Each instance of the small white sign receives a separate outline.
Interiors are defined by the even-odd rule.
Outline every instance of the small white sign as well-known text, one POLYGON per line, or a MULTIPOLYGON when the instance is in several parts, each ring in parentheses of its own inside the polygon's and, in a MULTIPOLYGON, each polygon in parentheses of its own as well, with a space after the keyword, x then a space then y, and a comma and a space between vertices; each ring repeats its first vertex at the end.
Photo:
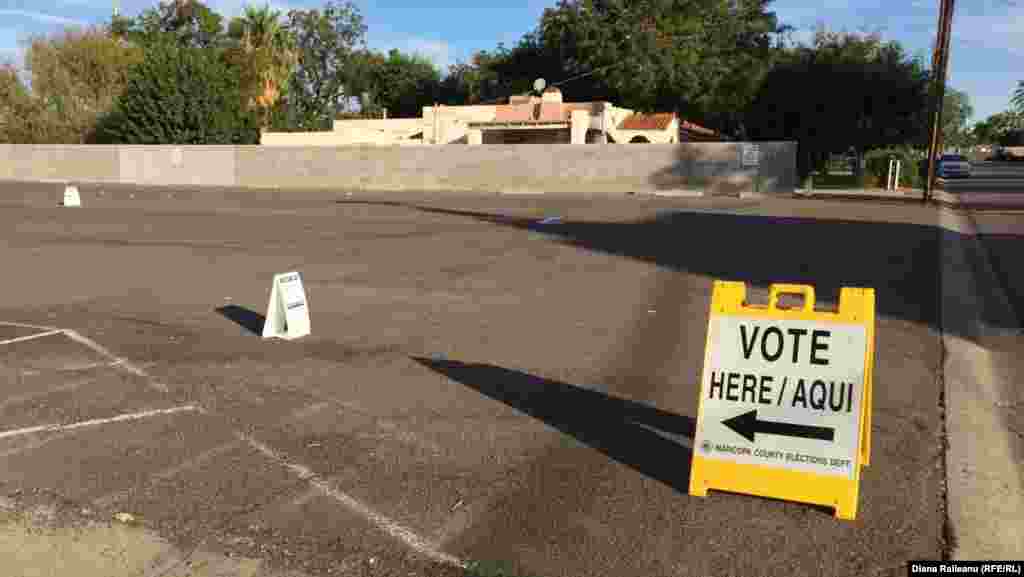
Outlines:
POLYGON ((789 320, 770 320, 730 315, 716 315, 709 324, 709 344, 701 388, 702 402, 694 444, 696 453, 707 458, 836 476, 853 479, 861 443, 860 422, 864 388, 864 371, 867 342, 865 327, 858 325, 789 320))
POLYGON ((759 166, 760 150, 759 145, 744 143, 742 146, 742 166, 759 166))
POLYGON ((80 194, 76 186, 72 185, 66 185, 65 187, 62 206, 71 207, 81 207, 81 201, 80 194))
POLYGON ((299 273, 294 272, 275 275, 262 336, 268 338, 296 339, 310 334, 310 320, 306 296, 299 273))

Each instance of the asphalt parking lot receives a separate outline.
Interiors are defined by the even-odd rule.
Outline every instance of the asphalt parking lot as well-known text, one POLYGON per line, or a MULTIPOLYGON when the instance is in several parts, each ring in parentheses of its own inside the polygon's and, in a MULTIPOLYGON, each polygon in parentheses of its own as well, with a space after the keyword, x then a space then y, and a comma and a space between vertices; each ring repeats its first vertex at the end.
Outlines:
POLYGON ((29 189, 6 189, 0 213, 0 255, 8 273, 0 316, 0 491, 8 495, 39 488, 107 515, 128 511, 148 528, 185 549, 199 545, 315 575, 461 575, 458 562, 510 561, 521 575, 904 575, 908 559, 940 559, 946 550, 938 299, 935 219, 914 206, 891 206, 883 224, 869 205, 835 203, 810 210, 807 202, 724 199, 490 197, 173 191, 83 187, 83 208, 65 208, 29 189), (846 523, 813 506, 713 492, 707 499, 688 496, 688 472, 711 285, 716 278, 751 282, 761 299, 769 282, 807 282, 832 306, 841 286, 875 286, 878 308, 872 464, 862 472, 859 518, 846 523), (274 273, 300 271, 311 309, 312 335, 297 341, 264 341, 258 335, 274 273), (551 215, 562 222, 536 224, 551 215))

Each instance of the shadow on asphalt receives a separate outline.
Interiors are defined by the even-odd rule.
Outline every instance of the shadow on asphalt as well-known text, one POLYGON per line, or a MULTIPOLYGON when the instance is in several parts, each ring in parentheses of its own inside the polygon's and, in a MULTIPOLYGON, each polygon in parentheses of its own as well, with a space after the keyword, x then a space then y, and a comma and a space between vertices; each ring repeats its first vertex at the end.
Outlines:
POLYGON ((219 307, 216 310, 219 314, 243 327, 253 334, 261 335, 265 322, 265 316, 243 307, 233 304, 219 307))
POLYGON ((501 402, 573 437, 613 459, 669 486, 682 493, 688 493, 692 450, 673 437, 691 445, 695 432, 695 419, 675 414, 648 405, 518 371, 488 364, 471 364, 452 360, 412 357, 419 363, 490 398, 501 402))
MULTIPOLYGON (((1002 319, 1005 321, 994 325, 1000 328, 1009 328, 1020 329, 1024 328, 1024 268, 1020 265, 1024 249, 1024 237, 1008 235, 982 235, 982 243, 988 254, 993 271, 1004 290, 1006 298, 1014 313, 1016 322, 1013 327, 1007 327, 1011 319, 1002 319)), ((989 324, 999 321, 990 314, 984 317, 989 324)))
MULTIPOLYGON (((993 303, 984 289, 980 292, 984 301, 979 311, 949 311, 940 319, 940 255, 954 243, 963 247, 960 234, 924 225, 787 217, 679 212, 666 212, 660 217, 634 222, 562 222, 544 225, 536 218, 433 207, 390 201, 347 201, 370 205, 400 206, 429 213, 462 217, 547 234, 580 248, 643 260, 666 268, 708 276, 714 279, 740 281, 763 288, 773 283, 800 283, 814 286, 818 302, 835 308, 841 287, 870 287, 876 289, 876 311, 881 315, 924 324, 973 341, 978 338, 975 314, 991 329, 1019 330, 1024 324, 1024 298, 1020 295, 1024 280, 1008 273, 1016 268, 1007 266, 1006 246, 1023 244, 988 240, 1002 258, 993 258, 1017 314, 1008 315, 993 303)), ((972 265, 978 265, 979 258, 971 258, 972 265)))

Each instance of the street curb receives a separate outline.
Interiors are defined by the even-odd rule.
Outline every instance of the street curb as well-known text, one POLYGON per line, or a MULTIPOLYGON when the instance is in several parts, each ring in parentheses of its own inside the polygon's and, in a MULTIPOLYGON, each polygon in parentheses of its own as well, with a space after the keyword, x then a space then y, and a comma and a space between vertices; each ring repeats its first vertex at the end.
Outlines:
POLYGON ((998 408, 1005 405, 1007 375, 999 374, 992 353, 977 342, 989 331, 979 316, 983 302, 978 286, 992 286, 999 292, 1002 286, 993 285, 992 270, 971 219, 963 214, 944 210, 939 212, 939 230, 954 233, 940 238, 941 337, 944 351, 942 368, 945 428, 946 502, 947 526, 953 530, 948 545, 952 559, 1015 559, 1021 556, 1020 543, 1024 542, 1024 491, 1013 451, 1013 438, 998 408), (950 325, 959 320, 968 335, 950 333, 950 325))
POLYGON ((843 200, 866 201, 879 201, 909 203, 921 203, 922 199, 916 196, 900 195, 889 195, 849 192, 844 191, 840 193, 796 193, 795 197, 800 199, 819 200, 843 200))
POLYGON ((1024 195, 1014 195, 1011 193, 951 193, 941 189, 938 189, 933 192, 933 199, 939 202, 956 205, 973 207, 978 205, 982 206, 987 205, 998 205, 1006 207, 1018 207, 1024 210, 1024 195))
MULTIPOLYGON (((1024 195, 1017 197, 1009 194, 955 193, 948 193, 942 190, 935 190, 930 203, 951 209, 962 210, 993 211, 1024 211, 1024 195)), ((797 190, 793 194, 793 198, 816 200, 871 201, 910 203, 923 203, 923 191, 915 190, 910 193, 897 194, 892 193, 865 192, 852 189, 829 192, 797 190)))
POLYGON ((669 189, 667 190, 645 191, 638 194, 662 197, 675 197, 694 198, 706 196, 703 190, 674 189, 669 189))

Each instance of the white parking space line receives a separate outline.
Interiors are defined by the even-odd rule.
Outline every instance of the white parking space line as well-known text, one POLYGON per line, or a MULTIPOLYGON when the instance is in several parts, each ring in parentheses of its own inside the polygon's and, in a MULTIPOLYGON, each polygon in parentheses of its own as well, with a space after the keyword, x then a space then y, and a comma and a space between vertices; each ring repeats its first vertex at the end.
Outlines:
POLYGON ((306 466, 291 461, 272 448, 242 433, 236 433, 239 439, 244 441, 266 457, 291 471, 314 488, 372 523, 388 535, 399 540, 415 551, 433 560, 465 568, 466 564, 461 560, 440 550, 437 545, 428 541, 414 532, 391 519, 380 514, 343 492, 334 488, 326 481, 306 466))
MULTIPOLYGON (((71 339, 110 359, 112 366, 118 366, 140 377, 149 377, 148 373, 125 359, 117 356, 112 353, 104 347, 74 330, 64 328, 63 332, 71 339)), ((168 392, 167 386, 148 379, 147 382, 155 389, 161 392, 168 392)))
POLYGON ((27 341, 63 333, 63 330, 52 330, 44 332, 8 339, 0 341, 0 345, 4 345, 27 341))
POLYGON ((44 331, 53 330, 61 330, 56 327, 30 324, 4 321, 0 321, 0 326, 10 326, 22 328, 29 328, 36 329, 44 331))
MULTIPOLYGON (((243 433, 234 431, 236 439, 248 445, 273 462, 282 466, 310 485, 311 489, 332 499, 365 519, 387 535, 398 540, 416 552, 435 561, 464 568, 468 565, 464 561, 440 550, 439 546, 332 486, 329 482, 304 465, 292 461, 276 450, 243 433)), ((0 432, 0 440, 39 433, 57 432, 61 434, 0 454, 1 458, 37 448, 76 429, 113 423, 144 419, 150 417, 185 412, 211 413, 200 405, 191 404, 167 409, 160 409, 120 415, 68 424, 55 424, 29 427, 0 432)), ((52 334, 61 333, 108 359, 108 366, 118 366, 145 379, 150 386, 162 392, 168 392, 167 386, 153 381, 149 374, 137 365, 113 353, 98 343, 72 329, 28 326, 48 331, 52 334)), ((166 478, 199 465, 236 446, 235 441, 213 448, 189 460, 153 475, 154 479, 166 478)), ((328 400, 301 409, 290 416, 302 420, 334 405, 361 412, 362 408, 348 403, 328 400)), ((123 492, 99 498, 99 504, 114 502, 123 492)), ((393 433, 397 427, 393 423, 385 422, 382 427, 378 419, 378 426, 393 433)), ((400 439, 415 444, 423 443, 414 437, 400 439)), ((25 326, 20 324, 0 322, 0 325, 25 326)), ((71 384, 61 388, 72 388, 71 384)))
POLYGON ((106 361, 102 362, 98 362, 79 365, 67 365, 56 370, 62 372, 75 372, 91 370, 91 369, 105 367, 117 367, 116 363, 106 361))
POLYGON ((113 423, 144 419, 149 417, 172 414, 183 412, 200 411, 200 408, 195 405, 185 405, 166 409, 159 409, 119 415, 112 417, 95 419, 67 424, 55 424, 30 427, 0 432, 0 439, 13 437, 43 432, 56 432, 67 431, 87 427, 113 423))

